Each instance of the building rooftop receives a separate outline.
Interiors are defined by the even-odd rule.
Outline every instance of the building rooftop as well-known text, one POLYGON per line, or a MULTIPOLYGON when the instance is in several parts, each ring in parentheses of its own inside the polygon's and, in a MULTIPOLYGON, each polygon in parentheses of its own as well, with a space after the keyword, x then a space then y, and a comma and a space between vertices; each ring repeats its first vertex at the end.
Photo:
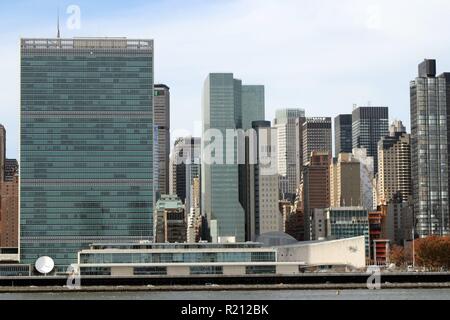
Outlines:
POLYGON ((81 49, 79 50, 88 49, 111 49, 144 50, 153 50, 153 40, 147 39, 138 39, 116 38, 96 38, 71 38, 73 39, 65 38, 25 38, 21 39, 21 49, 24 50, 57 49, 81 49))
POLYGON ((156 209, 158 210, 171 209, 180 209, 184 208, 182 201, 175 195, 162 195, 160 199, 158 200, 156 204, 156 209))
POLYGON ((143 242, 141 243, 94 243, 90 245, 90 250, 115 249, 179 249, 218 249, 216 248, 225 249, 253 248, 262 248, 264 244, 255 242, 233 243, 159 243, 143 242))

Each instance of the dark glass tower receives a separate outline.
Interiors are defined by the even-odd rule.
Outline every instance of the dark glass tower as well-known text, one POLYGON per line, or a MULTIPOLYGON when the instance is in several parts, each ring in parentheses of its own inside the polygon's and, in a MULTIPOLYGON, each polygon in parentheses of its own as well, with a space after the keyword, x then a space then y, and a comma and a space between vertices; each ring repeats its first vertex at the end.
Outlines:
POLYGON ((335 140, 335 155, 337 158, 340 153, 352 153, 352 114, 342 114, 337 116, 334 120, 335 140))
POLYGON ((449 233, 449 214, 448 189, 449 185, 448 174, 448 116, 447 112, 448 106, 448 88, 445 74, 436 78, 436 60, 426 60, 419 65, 419 76, 410 83, 411 109, 411 167, 414 212, 416 221, 416 232, 421 237, 432 235, 444 235, 449 233))
POLYGON ((370 156, 374 158, 374 174, 378 173, 378 157, 377 153, 378 143, 380 139, 388 134, 389 130, 389 118, 388 107, 357 107, 352 114, 352 148, 365 148, 367 151, 367 156, 370 156))
POLYGON ((94 242, 126 242, 152 239, 153 178, 153 40, 128 40, 124 38, 81 38, 77 39, 22 39, 21 45, 21 263, 33 264, 39 256, 47 255, 53 258, 59 271, 64 271, 68 265, 75 262, 79 250, 94 242))
POLYGON ((303 141, 303 166, 306 166, 310 161, 312 152, 328 152, 332 155, 332 119, 329 117, 308 117, 303 124, 303 131, 302 135, 303 141))
POLYGON ((169 194, 169 168, 170 146, 170 88, 163 84, 156 84, 154 87, 154 124, 156 128, 157 136, 156 138, 157 142, 157 157, 155 156, 154 160, 158 169, 157 176, 157 184, 155 180, 155 189, 158 193, 157 198, 161 195, 169 194))

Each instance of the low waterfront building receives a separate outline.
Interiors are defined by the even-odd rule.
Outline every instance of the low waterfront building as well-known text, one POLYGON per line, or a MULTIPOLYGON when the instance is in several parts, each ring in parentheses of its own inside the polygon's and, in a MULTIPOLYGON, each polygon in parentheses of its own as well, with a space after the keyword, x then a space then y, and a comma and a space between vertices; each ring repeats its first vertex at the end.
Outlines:
POLYGON ((89 249, 83 250, 78 253, 78 263, 72 267, 83 276, 202 276, 218 275, 237 276, 257 274, 268 274, 291 275, 298 274, 309 266, 344 266, 352 268, 365 268, 365 241, 363 236, 354 238, 328 241, 298 242, 286 245, 274 246, 266 246, 262 243, 251 242, 241 243, 205 243, 185 244, 131 243, 92 244, 89 249))
POLYGON ((19 264, 19 248, 0 248, 0 278, 5 277, 28 276, 31 275, 31 265, 19 264))
POLYGON ((15 264, 10 263, 12 264, 0 264, 0 278, 3 277, 20 277, 31 276, 31 265, 21 264, 15 264))
POLYGON ((326 267, 324 266, 333 267, 342 266, 348 268, 355 268, 360 269, 366 267, 365 251, 366 241, 364 236, 358 236, 344 239, 313 241, 307 241, 276 247, 278 260, 284 262, 303 261, 305 267, 326 267))
POLYGON ((265 274, 288 273, 298 273, 298 264, 277 264, 277 254, 275 248, 265 248, 259 243, 224 243, 170 244, 143 243, 141 244, 94 244, 87 250, 82 250, 78 256, 78 267, 81 275, 137 276, 142 275, 192 276, 199 275, 240 275, 261 273, 265 274))

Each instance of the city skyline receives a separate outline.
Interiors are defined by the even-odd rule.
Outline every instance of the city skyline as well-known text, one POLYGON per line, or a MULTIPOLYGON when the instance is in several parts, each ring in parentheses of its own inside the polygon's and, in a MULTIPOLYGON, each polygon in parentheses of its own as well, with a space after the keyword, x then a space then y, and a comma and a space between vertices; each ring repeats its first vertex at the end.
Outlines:
POLYGON ((235 1, 208 3, 204 1, 195 1, 187 6, 180 1, 154 2, 149 5, 141 1, 131 1, 124 5, 101 2, 94 4, 84 1, 78 1, 81 11, 81 30, 68 30, 66 23, 68 2, 47 0, 36 6, 25 6, 29 1, 9 4, 3 3, 0 25, 6 31, 0 48, 4 54, 0 75, 0 104, 2 108, 2 122, 8 131, 8 155, 13 158, 19 158, 19 121, 19 52, 17 44, 21 37, 54 37, 56 33, 56 7, 60 7, 62 37, 85 36, 119 36, 153 38, 160 53, 156 58, 155 83, 165 83, 172 88, 172 138, 186 135, 175 133, 183 128, 193 131, 193 124, 201 118, 201 90, 203 79, 208 73, 217 71, 232 72, 251 83, 261 84, 266 86, 266 119, 273 120, 276 108, 304 108, 308 116, 335 116, 340 113, 350 113, 353 104, 364 105, 369 101, 374 105, 390 105, 390 120, 401 119, 410 132, 408 81, 415 77, 414 68, 423 58, 434 58, 440 62, 442 70, 450 70, 450 61, 444 57, 449 56, 450 46, 443 41, 437 41, 437 36, 431 30, 448 29, 446 19, 440 19, 446 10, 439 6, 424 4, 408 6, 403 2, 388 5, 383 1, 369 6, 351 1, 343 1, 323 8, 311 3, 287 1, 280 5, 273 1, 235 1), (146 18, 145 12, 157 10, 159 14, 150 23, 146 18), (227 29, 221 26, 223 21, 233 21, 233 27, 227 29), (418 28, 412 31, 407 27, 413 20, 418 28), (280 23, 265 23, 269 16, 280 23), (340 40, 345 40, 345 46, 340 46, 340 40), (43 27, 36 30, 36 23, 43 27), (203 27, 211 24, 211 30, 203 27), (272 57, 270 65, 265 61, 272 57), (285 31, 280 38, 280 29, 285 31), (23 19, 12 19, 19 15, 23 19), (127 16, 134 16, 130 22, 127 16), (246 57, 252 57, 251 64, 246 57), (271 38, 271 46, 266 46, 271 38), (420 14, 421 20, 415 19, 420 14), (186 116, 178 117, 182 113, 186 116))

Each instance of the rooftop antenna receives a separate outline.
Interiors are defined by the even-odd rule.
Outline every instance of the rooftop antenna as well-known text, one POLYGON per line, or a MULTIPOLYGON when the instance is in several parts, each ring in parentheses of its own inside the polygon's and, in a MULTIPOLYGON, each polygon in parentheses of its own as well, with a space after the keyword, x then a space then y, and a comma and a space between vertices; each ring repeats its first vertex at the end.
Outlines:
POLYGON ((59 12, 59 8, 58 6, 57 13, 57 38, 60 39, 60 21, 59 12))

